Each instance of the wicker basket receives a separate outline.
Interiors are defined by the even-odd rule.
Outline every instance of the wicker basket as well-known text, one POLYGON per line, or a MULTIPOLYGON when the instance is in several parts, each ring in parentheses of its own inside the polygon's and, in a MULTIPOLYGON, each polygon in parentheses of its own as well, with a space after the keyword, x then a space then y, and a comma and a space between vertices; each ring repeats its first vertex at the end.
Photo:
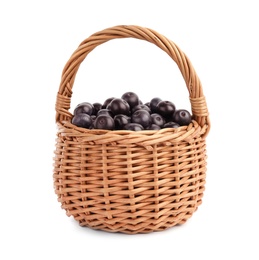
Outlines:
POLYGON ((64 68, 56 101, 56 121, 58 128, 54 164, 54 186, 58 199, 68 216, 73 216, 81 226, 85 226, 95 229, 132 234, 164 230, 175 225, 185 223, 197 209, 201 203, 205 186, 206 168, 206 147, 205 140, 210 128, 207 106, 200 81, 194 69, 186 55, 170 40, 153 30, 137 26, 116 26, 95 33, 81 43, 68 61, 64 68), (112 39, 130 37, 147 41, 156 45, 168 54, 176 63, 186 83, 190 96, 193 120, 190 125, 177 128, 147 131, 126 131, 90 130, 77 127, 71 124, 72 115, 69 111, 73 84, 80 64, 95 47, 112 39))

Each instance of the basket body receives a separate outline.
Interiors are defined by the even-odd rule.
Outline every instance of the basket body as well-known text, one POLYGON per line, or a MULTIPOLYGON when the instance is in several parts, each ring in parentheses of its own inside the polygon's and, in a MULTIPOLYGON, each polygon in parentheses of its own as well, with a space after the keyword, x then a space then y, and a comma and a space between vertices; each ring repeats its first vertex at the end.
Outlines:
POLYGON ((184 127, 179 132, 165 129, 161 133, 139 134, 131 133, 117 134, 110 132, 97 134, 87 131, 83 132, 76 130, 74 126, 68 123, 66 126, 60 125, 57 141, 54 180, 57 195, 59 200, 69 216, 73 216, 81 225, 112 232, 135 233, 146 233, 166 229, 177 224, 181 224, 191 217, 193 213, 201 203, 204 190, 206 170, 206 157, 205 140, 201 138, 202 130, 197 124, 191 124, 188 129, 184 127))
MULTIPOLYGON (((79 66, 76 62, 81 62, 89 52, 88 48, 93 49, 90 39, 86 40, 79 46, 78 51, 74 53, 64 69, 56 106, 57 112, 56 120, 58 128, 54 164, 54 186, 58 199, 68 216, 72 216, 78 221, 80 225, 111 232, 119 232, 133 234, 164 230, 175 225, 185 223, 197 209, 201 203, 205 188, 206 172, 206 145, 205 138, 208 132, 209 126, 208 114, 204 97, 198 79, 187 58, 182 54, 177 53, 174 59, 180 67, 190 93, 190 98, 194 119, 190 125, 177 128, 169 128, 153 131, 124 131, 90 130, 77 127, 71 124, 72 114, 68 112, 74 79, 79 66), (179 57, 186 59, 179 61, 179 57), (190 71, 185 71, 187 67, 190 71)), ((112 38, 126 37, 131 33, 131 37, 142 38, 145 32, 147 41, 154 40, 157 45, 159 36, 168 46, 168 40, 156 33, 153 37, 154 31, 139 27, 127 27, 123 26, 110 29, 92 36, 93 42, 96 43, 97 39, 102 43, 107 41, 106 37, 110 34, 112 38)))

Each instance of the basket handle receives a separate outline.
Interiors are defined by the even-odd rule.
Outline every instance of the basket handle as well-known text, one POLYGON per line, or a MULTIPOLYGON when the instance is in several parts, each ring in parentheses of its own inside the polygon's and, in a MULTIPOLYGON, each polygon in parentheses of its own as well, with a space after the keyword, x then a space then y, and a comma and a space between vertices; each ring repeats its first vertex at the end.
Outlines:
POLYGON ((64 68, 62 74, 61 81, 57 95, 56 104, 56 122, 71 120, 72 115, 69 111, 72 94, 72 88, 74 83, 75 77, 81 63, 90 52, 96 47, 112 39, 121 38, 134 38, 147 41, 156 45, 168 54, 176 63, 185 81, 189 94, 192 112, 194 119, 201 127, 205 127, 205 133, 203 137, 207 136, 210 128, 210 124, 209 115, 201 83, 188 57, 181 51, 177 45, 162 35, 151 29, 133 25, 121 25, 102 30, 93 34, 82 42, 71 56, 64 68))

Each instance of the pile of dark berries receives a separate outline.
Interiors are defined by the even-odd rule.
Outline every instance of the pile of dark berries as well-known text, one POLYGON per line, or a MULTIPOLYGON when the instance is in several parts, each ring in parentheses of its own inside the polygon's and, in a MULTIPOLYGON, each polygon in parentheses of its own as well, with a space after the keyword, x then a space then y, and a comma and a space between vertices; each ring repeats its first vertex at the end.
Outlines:
POLYGON ((181 126, 190 124, 192 120, 191 114, 186 109, 176 109, 175 105, 171 101, 163 100, 157 97, 153 98, 150 102, 143 104, 137 95, 132 92, 126 92, 119 98, 112 97, 107 99, 103 104, 99 103, 93 103, 85 102, 78 104, 74 110, 72 121, 75 126, 91 129, 120 130, 130 130, 134 131, 147 130, 158 130, 164 128, 176 128, 181 126))

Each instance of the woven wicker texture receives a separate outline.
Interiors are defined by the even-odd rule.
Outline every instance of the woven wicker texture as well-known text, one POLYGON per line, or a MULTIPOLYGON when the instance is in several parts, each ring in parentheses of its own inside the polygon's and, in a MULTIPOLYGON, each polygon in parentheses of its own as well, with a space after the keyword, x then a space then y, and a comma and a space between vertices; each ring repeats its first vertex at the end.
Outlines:
POLYGON ((64 68, 56 101, 56 121, 58 128, 54 164, 54 186, 58 199, 68 216, 72 216, 78 221, 80 225, 111 232, 119 232, 133 234, 164 230, 175 225, 185 223, 197 209, 202 202, 206 176, 206 137, 209 132, 210 126, 208 110, 200 81, 191 63, 185 54, 171 41, 162 35, 150 29, 137 26, 115 26, 96 33, 82 42, 70 58, 64 68), (164 51, 174 60, 182 74, 190 95, 190 100, 194 121, 188 126, 184 126, 174 129, 167 128, 156 131, 124 131, 90 130, 77 127, 71 124, 72 115, 69 111, 72 94, 72 89, 76 74, 82 61, 95 47, 112 39, 129 37, 144 40, 156 45, 164 51))

